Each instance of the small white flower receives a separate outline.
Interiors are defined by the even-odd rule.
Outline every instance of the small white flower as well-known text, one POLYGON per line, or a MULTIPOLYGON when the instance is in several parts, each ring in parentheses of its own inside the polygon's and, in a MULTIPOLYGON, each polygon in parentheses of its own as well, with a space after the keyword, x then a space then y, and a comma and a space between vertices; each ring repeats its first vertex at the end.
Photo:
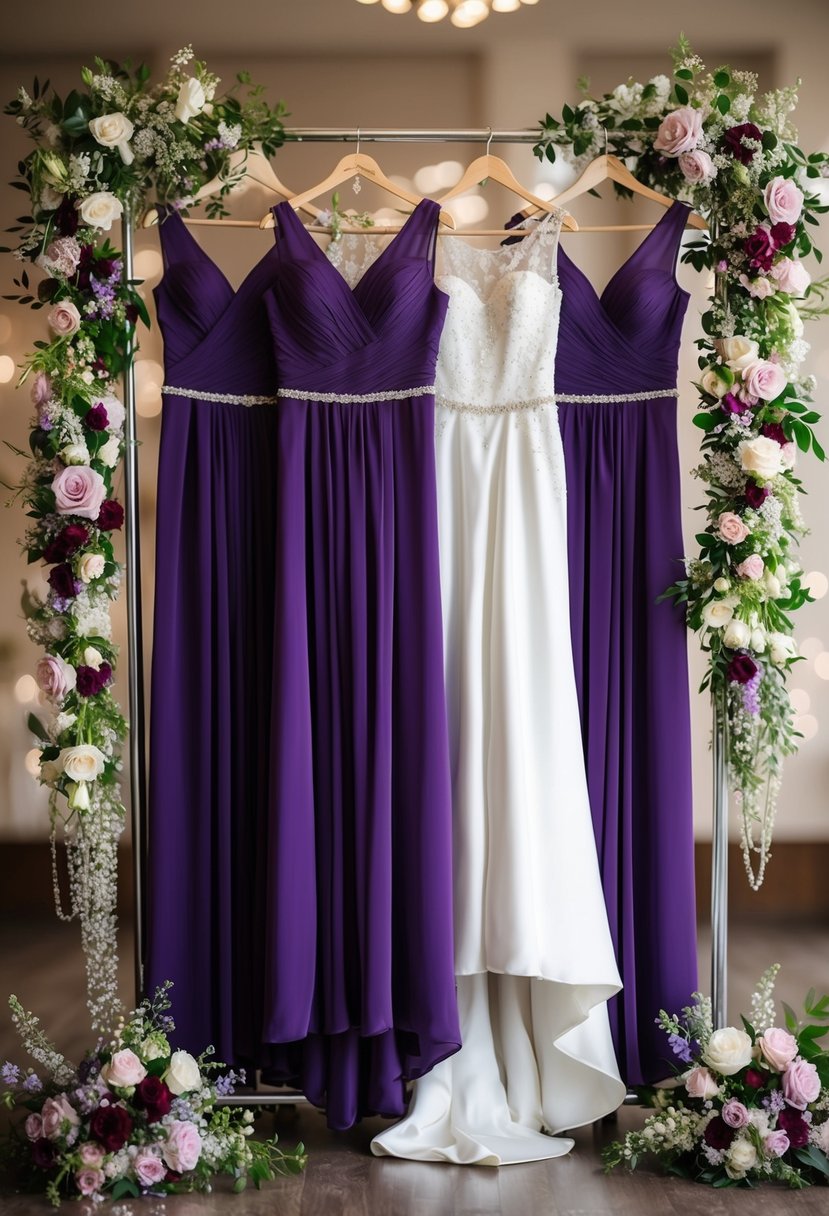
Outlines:
POLYGON ((203 110, 207 100, 205 89, 194 76, 182 83, 179 91, 175 107, 175 118, 185 124, 203 110))
POLYGON ((96 458, 108 468, 114 468, 118 463, 120 456, 120 441, 116 435, 111 435, 104 445, 99 449, 96 458))

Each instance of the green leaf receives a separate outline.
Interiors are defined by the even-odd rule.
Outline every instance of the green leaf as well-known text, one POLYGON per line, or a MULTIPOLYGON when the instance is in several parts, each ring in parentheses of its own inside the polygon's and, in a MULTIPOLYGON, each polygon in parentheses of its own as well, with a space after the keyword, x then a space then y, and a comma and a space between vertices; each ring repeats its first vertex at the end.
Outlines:
POLYGON ((731 108, 731 103, 729 98, 724 94, 719 94, 716 98, 715 104, 720 113, 724 115, 724 114, 728 113, 731 108))
POLYGON ((43 741, 48 741, 49 736, 45 727, 34 713, 29 713, 27 720, 27 726, 30 732, 37 738, 43 741))
POLYGON ((731 78, 729 72, 724 69, 720 69, 715 73, 713 78, 715 86, 719 89, 725 88, 730 82, 731 78))
POLYGON ((247 1183, 247 1178, 245 1175, 241 1175, 235 1182, 233 1186, 233 1192, 236 1194, 240 1194, 246 1189, 247 1183))
POLYGON ((689 96, 685 88, 681 85, 677 83, 674 88, 674 92, 677 100, 679 101, 681 105, 687 105, 689 98, 689 96))
POLYGON ((811 432, 800 420, 796 418, 792 420, 792 430, 798 446, 804 453, 808 451, 811 445, 811 432))
POLYGON ((710 431, 719 424, 720 419, 717 418, 716 415, 710 412, 699 412, 693 418, 693 424, 706 432, 710 431))
POLYGON ((824 1153, 820 1151, 816 1145, 809 1145, 809 1146, 795 1150, 795 1157, 803 1164, 815 1169, 829 1179, 829 1160, 824 1153))
POLYGON ((812 433, 812 450, 819 461, 823 462, 826 458, 825 452, 822 446, 818 441, 816 437, 812 433))
POLYGON ((780 1002, 784 1011, 786 1026, 789 1031, 793 1032, 797 1030, 799 1023, 798 1017, 790 1006, 784 1002, 780 1002))
POLYGON ((688 68, 680 68, 675 73, 675 78, 690 81, 694 80, 694 74, 692 70, 688 68))
POLYGON ((756 1033, 755 1029, 747 1019, 741 1013, 741 1019, 746 1032, 754 1043, 756 1037, 756 1033))
POLYGON ((136 1183, 129 1179, 124 1178, 116 1182, 111 1192, 111 1196, 114 1201, 118 1200, 127 1196, 135 1198, 139 1197, 140 1192, 136 1183))

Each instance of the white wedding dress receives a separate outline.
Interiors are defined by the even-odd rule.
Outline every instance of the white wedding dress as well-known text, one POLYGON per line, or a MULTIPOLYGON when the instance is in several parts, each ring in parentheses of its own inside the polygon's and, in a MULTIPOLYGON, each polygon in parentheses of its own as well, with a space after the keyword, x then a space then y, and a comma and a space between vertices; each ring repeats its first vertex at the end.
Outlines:
MULTIPOLYGON (((552 391, 560 301, 555 265, 560 216, 552 215, 515 246, 485 251, 454 237, 440 241, 437 283, 450 298, 437 369, 436 450, 445 661, 453 793, 456 968, 463 1048, 416 1082, 408 1116, 373 1139, 373 1153, 422 1160, 495 1165, 556 1157, 569 1151, 574 1141, 554 1134, 595 1120, 618 1107, 624 1096, 610 1034, 605 1002, 621 988, 608 927, 589 809, 569 629, 564 459, 552 391)), ((352 284, 381 247, 379 238, 344 236, 328 253, 352 284)))

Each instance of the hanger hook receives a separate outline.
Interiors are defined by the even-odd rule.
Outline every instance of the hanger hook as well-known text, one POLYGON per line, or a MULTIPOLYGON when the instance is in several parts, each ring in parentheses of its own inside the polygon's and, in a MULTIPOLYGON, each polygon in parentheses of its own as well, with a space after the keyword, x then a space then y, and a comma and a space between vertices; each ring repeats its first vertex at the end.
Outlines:
POLYGON ((606 125, 603 125, 604 143, 604 155, 607 156, 608 154, 608 131, 606 125))
POLYGON ((356 155, 359 155, 360 151, 361 139, 361 128, 358 127, 356 130, 356 155))
POLYGON ((490 148, 493 138, 493 130, 491 126, 487 128, 488 130, 488 137, 486 145, 485 154, 488 156, 490 153, 490 148))

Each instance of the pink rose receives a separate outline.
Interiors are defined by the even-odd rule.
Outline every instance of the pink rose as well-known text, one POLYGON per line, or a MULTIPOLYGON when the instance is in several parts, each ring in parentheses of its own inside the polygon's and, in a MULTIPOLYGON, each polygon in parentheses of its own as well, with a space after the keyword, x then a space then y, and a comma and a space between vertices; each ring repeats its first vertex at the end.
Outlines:
POLYGON ((65 277, 73 275, 77 268, 80 258, 80 247, 74 237, 60 237, 50 243, 45 252, 35 260, 49 275, 59 274, 65 277))
POLYGON ((58 336, 68 336, 77 332, 80 327, 81 319, 77 307, 70 301, 65 300, 56 303, 47 315, 47 323, 58 336))
POLYGON ((36 1113, 31 1113, 25 1121, 24 1127, 27 1138, 31 1141, 36 1141, 43 1138, 43 1123, 41 1115, 36 1113))
POLYGON ((738 544, 745 540, 749 533, 749 529, 741 518, 733 512, 724 512, 718 516, 718 529, 720 537, 729 544, 738 544))
POLYGON ((746 579, 755 580, 762 578, 765 567, 761 555, 754 553, 736 566, 736 573, 741 577, 746 579))
POLYGON ((174 1121, 169 1125, 167 1139, 163 1146, 162 1154, 164 1160, 171 1170, 181 1173, 193 1169, 198 1162, 201 1151, 201 1138, 197 1129, 191 1122, 174 1121))
POLYGON ((778 176, 768 183, 764 192, 764 200, 768 214, 773 223, 782 222, 793 224, 797 221, 801 214, 804 198, 802 191, 798 188, 792 180, 778 176))
POLYGON ((126 1088, 135 1086, 147 1076, 147 1071, 138 1056, 131 1049, 123 1049, 114 1053, 110 1060, 101 1070, 101 1076, 110 1085, 116 1088, 126 1088))
POLYGON ((56 510, 62 514, 70 514, 93 520, 97 518, 102 504, 106 497, 106 486, 100 474, 86 465, 64 467, 50 483, 56 499, 56 510))
POLYGON ((770 1157, 782 1157, 791 1145, 786 1131, 779 1129, 771 1132, 764 1138, 763 1145, 765 1154, 770 1157))
POLYGON ((793 1061, 783 1073, 782 1084, 783 1095, 790 1106, 804 1111, 809 1103, 815 1101, 820 1094, 821 1084, 815 1065, 810 1062, 798 1058, 793 1061))
POLYGON ((719 1087, 708 1069, 699 1065, 691 1070, 684 1078, 685 1087, 690 1097, 706 1100, 711 1099, 719 1093, 719 1087))
POLYGON ((55 1140, 61 1136, 65 1123, 70 1124, 70 1129, 78 1126, 80 1121, 77 1113, 67 1100, 65 1094, 61 1094, 54 1098, 46 1098, 41 1111, 43 1136, 51 1140, 55 1140))
POLYGON ((792 469, 796 461, 796 454, 797 450, 796 445, 793 441, 789 441, 781 446, 781 467, 785 470, 792 469))
POLYGON ((791 296, 803 296, 811 282, 811 276, 800 260, 787 257, 783 257, 772 266, 771 273, 781 291, 791 296))
POLYGON ((702 128, 702 112, 687 105, 668 114, 659 126, 654 143, 654 149, 663 153, 667 156, 674 156, 694 150, 699 140, 702 128))
POLYGON ((99 1191, 105 1182, 105 1177, 103 1172, 99 1169, 88 1167, 75 1172, 75 1182, 81 1194, 88 1197, 99 1191))
POLYGON ((55 701, 60 701, 76 685, 76 675, 75 668, 59 657, 48 655, 39 661, 36 668, 36 680, 39 687, 46 696, 55 701))
POLYGON ((746 390, 752 395, 767 401, 775 400, 787 385, 787 377, 779 364, 767 360, 757 359, 751 363, 743 370, 742 375, 746 390))
POLYGON ((752 298, 765 299, 774 293, 776 289, 774 284, 769 279, 762 276, 755 278, 750 278, 742 272, 739 276, 739 281, 752 298))
POLYGON ((729 1127, 736 1128, 741 1128, 747 1125, 749 1121, 749 1112, 742 1102, 734 1098, 727 1100, 723 1107, 721 1114, 724 1121, 729 1127))
POLYGON ((92 1141, 88 1141, 81 1144, 77 1150, 79 1156, 83 1164, 87 1166, 94 1167, 99 1166, 103 1161, 105 1155, 104 1150, 100 1144, 92 1141))
POLYGON ((757 1044, 763 1057, 774 1070, 782 1073, 795 1058, 798 1052, 797 1042, 791 1034, 780 1028, 772 1027, 757 1039, 757 1044))
POLYGON ((51 398, 52 388, 51 380, 47 373, 40 371, 34 376, 31 389, 31 400, 34 406, 40 408, 51 398))
POLYGON ((162 1181, 165 1177, 167 1168, 161 1158, 148 1148, 141 1148, 132 1162, 136 1178, 140 1186, 148 1188, 162 1181))
POLYGON ((695 150, 681 153, 678 158, 679 167, 686 181, 693 184, 703 184, 711 181, 717 173, 712 160, 708 153, 700 149, 695 150))

